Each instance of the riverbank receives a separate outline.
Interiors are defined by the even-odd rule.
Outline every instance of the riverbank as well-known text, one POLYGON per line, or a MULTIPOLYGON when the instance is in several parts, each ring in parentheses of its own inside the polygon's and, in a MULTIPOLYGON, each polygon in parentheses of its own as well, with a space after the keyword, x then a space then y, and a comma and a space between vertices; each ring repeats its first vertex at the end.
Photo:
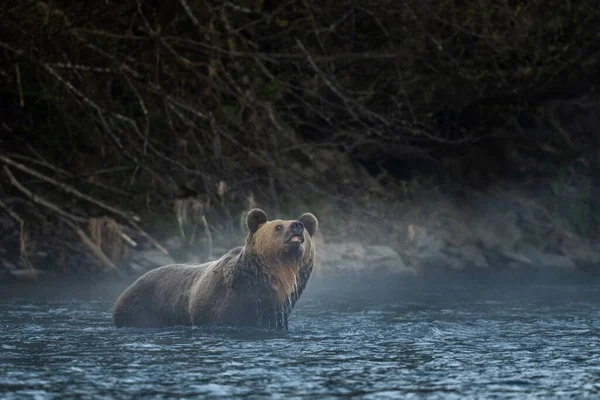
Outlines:
POLYGON ((126 278, 170 262, 199 262, 211 259, 244 241, 244 213, 255 206, 265 209, 270 217, 295 218, 307 210, 319 216, 321 231, 317 279, 385 277, 435 277, 446 271, 460 274, 519 273, 527 270, 595 273, 599 268, 597 246, 600 234, 600 159, 597 36, 598 15, 560 2, 514 9, 510 4, 464 3, 433 10, 428 4, 333 7, 259 5, 251 9, 210 2, 157 9, 153 2, 126 1, 109 9, 103 6, 36 2, 2 8, 0 28, 9 41, 0 43, 6 59, 0 66, 0 282, 31 282, 79 276, 92 280, 104 273, 126 278), (210 26, 210 33, 194 27, 210 26))
MULTIPOLYGON (((321 229, 315 239, 318 247, 317 262, 312 285, 326 285, 334 282, 345 285, 388 281, 400 286, 402 282, 434 282, 441 279, 494 280, 528 279, 596 277, 600 271, 600 257, 597 240, 583 236, 558 213, 561 209, 547 209, 542 202, 541 185, 534 187, 526 182, 520 185, 513 181, 509 184, 499 184, 487 192, 471 191, 452 196, 437 190, 431 190, 419 198, 388 206, 372 201, 368 216, 357 201, 354 209, 344 213, 329 206, 315 211, 321 223, 321 229), (538 198, 527 197, 527 193, 538 192, 538 198)), ((41 249, 34 273, 18 266, 19 257, 0 246, 0 281, 4 286, 20 282, 19 287, 37 282, 74 283, 104 281, 113 286, 123 288, 138 276, 161 265, 179 262, 198 263, 221 256, 232 247, 243 243, 245 232, 240 229, 233 235, 198 235, 192 247, 179 235, 167 236, 153 232, 166 254, 141 237, 134 237, 138 248, 128 248, 117 262, 114 270, 104 268, 101 262, 84 253, 81 243, 81 253, 64 261, 55 249, 41 249)), ((568 188, 567 192, 577 193, 575 189, 568 188)))
MULTIPOLYGON (((432 278, 445 273, 479 276, 537 274, 599 274, 600 261, 596 207, 597 189, 589 186, 590 175, 575 166, 566 167, 560 174, 534 174, 530 172, 520 179, 501 180, 483 190, 447 185, 437 187, 432 179, 408 196, 394 198, 393 192, 377 197, 370 192, 346 198, 343 203, 325 199, 314 202, 311 208, 290 207, 298 213, 311 210, 320 219, 320 231, 315 238, 318 248, 315 280, 357 279, 387 279, 432 278)), ((18 252, 20 237, 13 221, 4 216, 0 218, 5 238, 0 246, 0 282, 47 280, 61 281, 70 275, 95 280, 95 276, 108 274, 125 281, 161 265, 179 262, 198 263, 219 257, 232 247, 243 244, 246 230, 240 222, 234 229, 223 230, 224 223, 209 214, 204 215, 205 227, 189 218, 178 225, 181 216, 176 209, 169 215, 160 215, 165 229, 148 230, 149 236, 128 234, 127 240, 110 230, 111 224, 89 226, 99 231, 89 233, 98 247, 110 256, 115 268, 109 268, 89 250, 89 246, 82 242, 56 241, 62 232, 58 229, 51 240, 43 241, 43 235, 54 235, 50 230, 38 234, 33 251, 29 250, 29 260, 35 259, 35 264, 25 268, 18 252), (196 232, 190 241, 190 231, 196 232)), ((228 213, 230 220, 243 221, 246 210, 228 213)), ((267 210, 270 219, 277 215, 269 205, 252 204, 267 210)), ((372 179, 364 185, 379 185, 372 179)), ((140 222, 152 226, 152 220, 140 222)), ((285 217, 294 218, 290 211, 285 217)))
MULTIPOLYGON (((403 178, 383 169, 378 174, 340 151, 315 149, 309 165, 302 168, 304 179, 279 193, 277 187, 268 182, 234 186, 219 182, 214 193, 158 196, 151 202, 151 191, 130 196, 131 206, 118 208, 82 196, 82 192, 75 192, 74 198, 91 202, 89 209, 81 208, 85 202, 63 207, 70 217, 57 219, 44 212, 52 198, 37 211, 20 197, 5 193, 5 212, 0 214, 0 282, 62 280, 72 276, 95 280, 97 276, 110 275, 126 281, 158 266, 173 263, 198 263, 218 257, 233 247, 243 244, 246 235, 245 216, 249 209, 260 206, 270 218, 296 219, 302 212, 312 212, 318 217, 320 229, 315 239, 318 247, 315 280, 364 279, 381 278, 396 281, 412 278, 432 279, 447 273, 465 276, 583 274, 594 276, 600 272, 600 179, 600 152, 588 136, 598 124, 596 114, 580 114, 581 118, 544 130, 536 128, 537 134, 551 137, 558 130, 572 146, 578 148, 576 155, 560 162, 549 162, 550 149, 541 155, 511 141, 500 143, 505 154, 502 159, 493 158, 494 149, 474 148, 460 160, 442 160, 425 168, 418 162, 406 162, 408 178, 403 178), (39 221, 28 226, 19 217, 18 212, 33 215, 39 221)), ((573 111, 584 101, 600 104, 598 100, 583 98, 576 101, 547 106, 548 110, 573 111)))

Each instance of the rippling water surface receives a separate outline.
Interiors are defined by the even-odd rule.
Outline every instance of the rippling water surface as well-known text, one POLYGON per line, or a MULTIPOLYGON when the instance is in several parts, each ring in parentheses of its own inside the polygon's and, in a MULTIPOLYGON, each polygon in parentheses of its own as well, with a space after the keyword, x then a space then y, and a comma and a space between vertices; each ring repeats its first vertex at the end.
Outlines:
POLYGON ((309 293, 301 300, 292 317, 289 332, 279 333, 229 327, 197 328, 178 327, 152 330, 116 329, 111 326, 112 299, 80 300, 68 297, 37 299, 33 295, 0 299, 0 397, 4 399, 31 398, 84 399, 217 397, 238 398, 412 398, 600 398, 600 292, 596 283, 474 288, 458 284, 442 288, 425 286, 411 291, 369 290, 338 295, 333 287, 329 293, 309 293))

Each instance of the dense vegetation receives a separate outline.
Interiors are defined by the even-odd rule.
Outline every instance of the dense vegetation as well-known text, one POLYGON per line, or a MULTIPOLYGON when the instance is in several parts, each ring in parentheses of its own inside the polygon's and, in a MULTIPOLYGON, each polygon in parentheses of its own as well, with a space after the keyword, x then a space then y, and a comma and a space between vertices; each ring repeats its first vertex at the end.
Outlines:
POLYGON ((594 1, 381 0, 324 2, 307 0, 199 1, 25 1, 4 1, 0 9, 0 132, 0 210, 17 222, 23 265, 30 265, 29 254, 40 234, 67 253, 80 250, 71 244, 79 240, 108 267, 113 267, 132 241, 149 231, 162 232, 175 221, 200 223, 214 233, 230 233, 239 229, 239 213, 256 203, 277 214, 291 214, 326 203, 342 210, 360 201, 398 201, 407 194, 406 180, 431 172, 439 178, 466 179, 477 187, 512 171, 509 155, 527 153, 549 163, 564 163, 599 143, 594 134, 568 134, 560 126, 592 111, 590 104, 574 103, 564 115, 548 111, 548 100, 567 100, 593 93, 599 81, 600 13, 594 1))

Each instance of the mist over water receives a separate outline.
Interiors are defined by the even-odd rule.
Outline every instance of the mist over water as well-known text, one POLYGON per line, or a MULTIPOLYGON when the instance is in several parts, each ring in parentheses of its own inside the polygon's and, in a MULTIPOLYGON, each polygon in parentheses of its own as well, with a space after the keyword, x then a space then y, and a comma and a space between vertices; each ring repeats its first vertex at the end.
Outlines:
POLYGON ((231 327, 175 327, 167 329, 115 329, 111 324, 111 310, 118 288, 60 295, 51 291, 1 297, 0 302, 0 397, 4 399, 87 398, 91 399, 213 397, 258 398, 408 398, 537 398, 598 397, 600 390, 600 292, 597 282, 490 281, 485 283, 460 280, 433 283, 417 282, 398 284, 328 282, 311 284, 292 315, 289 332, 272 332, 231 327))

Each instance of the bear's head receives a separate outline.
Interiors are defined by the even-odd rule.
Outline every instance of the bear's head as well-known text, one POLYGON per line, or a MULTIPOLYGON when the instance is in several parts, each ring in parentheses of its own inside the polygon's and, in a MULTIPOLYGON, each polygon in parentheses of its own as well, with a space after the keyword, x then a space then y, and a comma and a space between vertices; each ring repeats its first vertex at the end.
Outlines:
POLYGON ((266 213, 260 209, 252 209, 247 216, 247 225, 249 233, 246 245, 267 264, 274 265, 296 264, 303 258, 314 256, 314 249, 312 238, 318 230, 318 220, 313 214, 309 213, 302 214, 297 220, 274 220, 268 221, 266 213))

